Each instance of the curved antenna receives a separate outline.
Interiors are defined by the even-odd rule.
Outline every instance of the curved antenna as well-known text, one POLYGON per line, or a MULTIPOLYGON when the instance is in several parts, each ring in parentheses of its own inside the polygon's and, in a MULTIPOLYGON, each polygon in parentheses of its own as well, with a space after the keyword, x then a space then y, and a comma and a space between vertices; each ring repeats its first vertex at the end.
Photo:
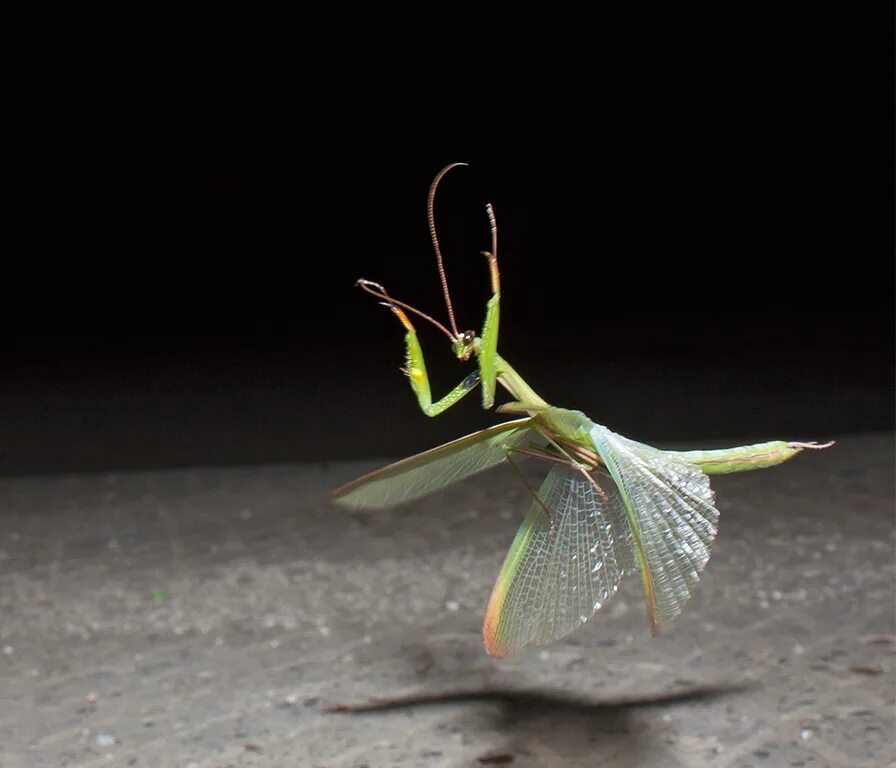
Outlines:
POLYGON ((497 259, 498 231, 496 218, 492 204, 488 203, 486 208, 491 230, 491 252, 483 251, 482 255, 487 256, 492 290, 495 295, 500 294, 500 280, 497 259))
POLYGON ((490 225, 492 242, 492 248, 491 252, 493 257, 497 260, 497 240, 498 232, 496 218, 492 204, 488 202, 486 209, 490 225))
POLYGON ((389 307, 399 306, 419 316, 432 324, 447 336, 452 343, 457 340, 457 336, 452 336, 446 327, 432 317, 418 309, 408 304, 393 298, 381 284, 361 278, 356 281, 355 285, 371 295, 381 300, 381 303, 389 307))
POLYGON ((466 166, 468 163, 456 162, 448 165, 437 173, 430 187, 427 202, 427 215, 430 234, 437 260, 438 269, 451 327, 455 339, 460 336, 456 323, 445 271, 436 231, 434 219, 434 199, 439 182, 446 173, 457 166, 466 166))

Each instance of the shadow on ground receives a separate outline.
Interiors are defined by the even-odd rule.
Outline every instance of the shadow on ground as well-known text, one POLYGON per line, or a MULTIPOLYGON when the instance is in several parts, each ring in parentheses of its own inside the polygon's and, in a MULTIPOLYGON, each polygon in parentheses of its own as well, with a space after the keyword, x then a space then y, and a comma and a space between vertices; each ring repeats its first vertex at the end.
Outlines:
POLYGON ((328 714, 358 716, 368 716, 391 711, 459 705, 493 704, 491 714, 482 718, 480 729, 498 734, 507 741, 504 745, 480 757, 480 762, 487 764, 510 763, 520 756, 530 757, 537 753, 568 754, 585 754, 600 742, 602 755, 613 755, 628 765, 642 765, 648 756, 653 765, 661 757, 662 749, 655 738, 633 714, 639 709, 670 706, 682 703, 706 702, 746 690, 748 683, 730 685, 702 686, 638 697, 593 700, 548 689, 521 690, 489 688, 411 694, 397 697, 375 699, 364 703, 336 705, 325 710, 328 714))

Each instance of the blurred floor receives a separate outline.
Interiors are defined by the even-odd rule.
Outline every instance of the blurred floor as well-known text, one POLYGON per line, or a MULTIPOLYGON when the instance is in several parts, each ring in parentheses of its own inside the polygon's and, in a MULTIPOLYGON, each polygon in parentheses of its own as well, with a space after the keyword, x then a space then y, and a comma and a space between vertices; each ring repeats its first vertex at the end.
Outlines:
POLYGON ((371 467, 369 461, 0 479, 0 764, 9 768, 63 766, 350 766, 468 766, 513 759, 513 766, 806 766, 882 767, 894 761, 894 603, 893 436, 888 434, 843 438, 835 448, 768 471, 716 478, 722 526, 709 567, 684 614, 667 634, 650 638, 637 582, 629 577, 619 596, 568 641, 501 662, 486 657, 478 637, 482 611, 500 562, 527 504, 525 490, 502 469, 395 512, 355 518, 327 504, 329 489, 371 467), (379 711, 328 715, 327 707, 374 701, 391 700, 379 711))

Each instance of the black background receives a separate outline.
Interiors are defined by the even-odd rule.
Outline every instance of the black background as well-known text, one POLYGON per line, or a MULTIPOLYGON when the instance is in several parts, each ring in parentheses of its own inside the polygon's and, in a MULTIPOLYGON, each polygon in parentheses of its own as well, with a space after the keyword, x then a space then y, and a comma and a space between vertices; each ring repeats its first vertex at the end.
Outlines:
MULTIPOLYGON (((420 414, 401 375, 402 331, 384 308, 351 286, 359 275, 381 281, 396 295, 445 320, 425 219, 425 191, 438 168, 455 160, 471 164, 445 177, 436 215, 460 326, 479 328, 488 294, 486 201, 495 204, 501 231, 502 352, 549 401, 577 408, 642 440, 689 441, 779 436, 810 439, 893 427, 893 8, 757 4, 709 11, 620 4, 535 11, 509 4, 466 15, 455 5, 356 10, 345 5, 244 11, 194 6, 166 12, 108 5, 60 12, 20 11, 9 26, 16 41, 7 104, 9 217, 2 268, 3 389, 0 470, 6 473, 394 455, 492 423, 470 400, 432 422, 420 414)), ((467 374, 437 333, 421 329, 436 396, 467 374)))

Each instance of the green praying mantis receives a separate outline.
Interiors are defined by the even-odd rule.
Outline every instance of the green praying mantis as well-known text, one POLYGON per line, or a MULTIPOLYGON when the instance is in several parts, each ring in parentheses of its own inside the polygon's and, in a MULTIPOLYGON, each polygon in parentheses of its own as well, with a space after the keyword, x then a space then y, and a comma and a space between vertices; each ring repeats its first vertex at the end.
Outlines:
POLYGON ((504 462, 517 471, 533 500, 501 567, 486 610, 482 634, 487 653, 501 658, 531 645, 544 645, 567 635, 589 619, 614 595, 625 573, 638 572, 645 597, 650 628, 654 634, 680 614, 709 559, 719 516, 708 476, 764 468, 780 464, 805 449, 823 449, 833 444, 775 441, 718 450, 669 451, 636 442, 590 420, 583 412, 553 406, 538 395, 497 351, 500 298, 497 223, 492 205, 486 205, 491 231, 491 251, 485 251, 492 289, 481 334, 458 331, 435 227, 433 209, 436 190, 443 176, 462 162, 443 167, 431 184, 427 201, 428 222, 451 329, 412 306, 393 298, 381 284, 361 279, 356 284, 391 310, 405 330, 406 361, 404 370, 422 411, 429 416, 440 415, 479 385, 484 409, 493 409, 499 384, 513 398, 495 410, 517 417, 392 464, 346 484, 333 492, 334 501, 353 509, 385 508, 422 497, 504 462), (427 320, 449 338, 454 355, 463 362, 475 358, 478 368, 440 399, 433 402, 422 349, 409 313, 427 320), (537 491, 517 466, 524 457, 541 461, 551 467, 537 491))

